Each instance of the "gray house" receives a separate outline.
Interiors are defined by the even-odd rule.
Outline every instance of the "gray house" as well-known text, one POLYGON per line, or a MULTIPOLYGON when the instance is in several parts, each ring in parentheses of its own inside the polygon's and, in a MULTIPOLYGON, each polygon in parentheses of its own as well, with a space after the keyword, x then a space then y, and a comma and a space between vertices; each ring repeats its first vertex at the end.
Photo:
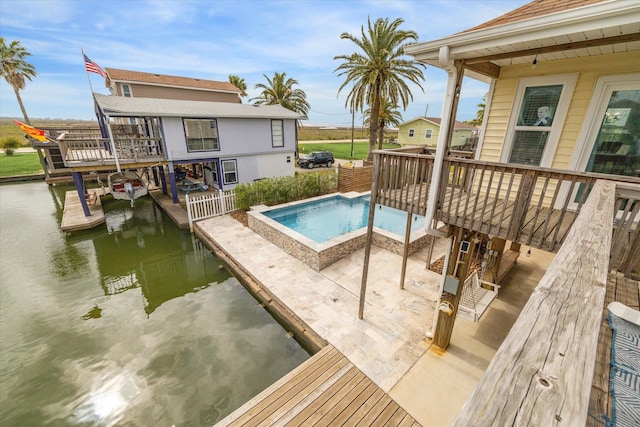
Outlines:
POLYGON ((215 189, 230 190, 240 183, 252 182, 259 179, 277 176, 293 175, 295 165, 296 121, 305 117, 278 105, 260 106, 222 102, 189 101, 181 100, 119 97, 95 94, 96 107, 100 123, 117 127, 118 118, 135 118, 138 125, 126 125, 128 133, 136 137, 140 136, 160 138, 162 151, 168 164, 168 171, 174 202, 178 202, 175 172, 176 166, 202 164, 204 183, 215 189))

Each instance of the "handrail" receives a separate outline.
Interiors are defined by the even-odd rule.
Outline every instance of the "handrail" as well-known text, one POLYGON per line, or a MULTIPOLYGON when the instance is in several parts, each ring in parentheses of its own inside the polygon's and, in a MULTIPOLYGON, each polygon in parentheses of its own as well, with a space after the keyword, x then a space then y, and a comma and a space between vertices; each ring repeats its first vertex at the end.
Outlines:
MULTIPOLYGON (((94 138, 88 139, 82 139, 62 138, 57 141, 62 153, 65 165, 69 167, 79 163, 98 163, 102 164, 114 162, 115 160, 110 144, 110 140, 106 138, 94 138)), ((120 162, 129 163, 134 162, 160 160, 164 159, 164 155, 161 138, 151 138, 141 137, 133 138, 127 137, 125 138, 114 138, 115 152, 120 162)))
MULTIPOLYGON (((435 219, 444 223, 461 227, 551 251, 557 251, 585 201, 591 188, 597 179, 604 179, 621 184, 626 183, 640 184, 640 178, 586 172, 568 171, 530 166, 489 162, 448 156, 444 158, 443 175, 437 197, 435 219)), ((424 154, 385 150, 374 152, 375 158, 379 163, 376 199, 380 204, 422 215, 426 213, 429 187, 434 166, 434 157, 424 154)))
POLYGON ((562 422, 571 425, 585 425, 588 407, 607 281, 609 256, 614 218, 615 182, 597 181, 566 239, 488 367, 475 390, 454 422, 453 426, 484 425, 527 425, 534 419, 536 425, 556 425, 562 422))

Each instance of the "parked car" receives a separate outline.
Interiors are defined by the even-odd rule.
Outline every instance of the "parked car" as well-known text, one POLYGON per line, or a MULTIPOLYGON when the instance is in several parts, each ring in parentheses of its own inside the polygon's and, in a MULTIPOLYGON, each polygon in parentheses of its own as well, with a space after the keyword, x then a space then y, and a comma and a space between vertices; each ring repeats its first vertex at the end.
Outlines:
POLYGON ((328 167, 331 167, 335 161, 334 158, 333 153, 326 151, 321 151, 317 152, 312 152, 307 156, 298 158, 298 165, 303 168, 313 169, 316 165, 320 165, 324 164, 328 167))

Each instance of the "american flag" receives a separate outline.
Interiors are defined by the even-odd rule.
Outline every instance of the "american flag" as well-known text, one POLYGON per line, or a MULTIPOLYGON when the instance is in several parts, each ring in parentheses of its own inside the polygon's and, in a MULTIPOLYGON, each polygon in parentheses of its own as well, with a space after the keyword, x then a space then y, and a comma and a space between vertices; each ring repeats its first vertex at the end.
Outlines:
POLYGON ((87 55, 83 53, 86 70, 89 72, 97 73, 98 74, 105 78, 109 78, 106 72, 96 63, 91 60, 87 55))

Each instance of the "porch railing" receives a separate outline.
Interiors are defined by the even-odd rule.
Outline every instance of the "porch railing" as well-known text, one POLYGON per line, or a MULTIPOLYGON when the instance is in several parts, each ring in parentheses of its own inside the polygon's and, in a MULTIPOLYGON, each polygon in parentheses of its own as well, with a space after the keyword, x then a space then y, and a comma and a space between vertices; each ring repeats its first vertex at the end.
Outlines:
MULTIPOLYGON (((446 224, 462 227, 516 242, 554 252, 558 250, 581 209, 597 178, 622 183, 626 182, 640 184, 639 178, 565 171, 544 168, 476 161, 469 159, 446 157, 443 166, 443 175, 437 196, 435 219, 446 224)), ((401 152, 377 151, 374 175, 376 203, 419 214, 425 216, 434 162, 434 156, 401 152)), ((630 214, 634 212, 630 206, 630 214)))
POLYGON ((640 281, 640 186, 635 186, 619 183, 616 188, 616 217, 614 223, 613 239, 610 260, 610 270, 617 270, 623 273, 627 277, 640 281))
MULTIPOLYGON (((66 166, 74 166, 80 164, 104 164, 115 163, 115 158, 110 145, 110 140, 106 138, 75 139, 66 139, 63 137, 57 140, 66 166)), ((160 138, 130 138, 115 138, 114 143, 115 149, 119 162, 124 163, 150 162, 164 160, 164 155, 160 138)))
POLYGON ((229 212, 236 210, 236 197, 235 193, 232 189, 231 191, 220 191, 207 195, 194 197, 186 194, 185 198, 189 225, 190 230, 193 232, 193 222, 199 220, 213 217, 223 215, 229 212))

